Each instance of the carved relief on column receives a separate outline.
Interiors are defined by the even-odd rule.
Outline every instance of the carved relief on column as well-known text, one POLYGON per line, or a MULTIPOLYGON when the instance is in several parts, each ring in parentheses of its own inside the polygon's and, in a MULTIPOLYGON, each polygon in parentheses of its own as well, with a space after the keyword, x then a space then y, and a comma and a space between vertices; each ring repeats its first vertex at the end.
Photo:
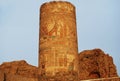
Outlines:
MULTIPOLYGON (((71 3, 67 2, 58 1, 54 1, 52 2, 43 4, 41 7, 40 12, 40 45, 40 56, 44 55, 46 56, 42 58, 40 57, 41 60, 46 58, 47 57, 45 64, 47 66, 45 70, 46 70, 45 72, 51 73, 53 74, 62 70, 63 71, 68 71, 70 64, 74 60, 78 60, 77 57, 78 51, 77 44, 77 40, 76 23, 75 12, 75 8, 71 3)), ((76 67, 72 69, 76 71, 79 69, 77 69, 78 65, 73 63, 73 65, 76 67)), ((41 66, 41 61, 39 64, 40 68, 41 66)))

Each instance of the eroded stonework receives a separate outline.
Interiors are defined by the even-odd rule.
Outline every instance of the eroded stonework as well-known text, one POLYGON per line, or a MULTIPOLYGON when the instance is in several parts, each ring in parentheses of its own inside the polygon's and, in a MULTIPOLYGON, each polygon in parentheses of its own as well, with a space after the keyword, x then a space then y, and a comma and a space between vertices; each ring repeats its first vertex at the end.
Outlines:
POLYGON ((0 65, 0 81, 82 81, 86 80, 93 81, 120 81, 120 77, 118 77, 116 70, 114 63, 113 65, 112 57, 109 56, 99 49, 93 49, 95 50, 90 50, 84 51, 80 53, 82 55, 79 55, 79 60, 80 66, 79 70, 80 70, 79 76, 78 73, 73 71, 65 72, 59 72, 54 75, 55 76, 51 76, 43 75, 39 76, 38 72, 38 68, 34 66, 30 65, 26 62, 24 60, 20 61, 6 62, 0 65), (97 60, 101 60, 101 62, 99 61, 97 60), (108 64, 109 62, 109 66, 108 64), (110 58, 112 59, 109 59, 110 58), (105 60, 107 61, 104 61, 105 60))
POLYGON ((117 77, 118 77, 116 67, 113 62, 113 61, 112 57, 107 54, 105 54, 102 50, 98 49, 95 49, 91 50, 86 50, 80 53, 79 56, 79 76, 81 80, 84 79, 82 80, 87 79, 102 78, 117 77))
POLYGON ((0 81, 4 81, 5 74, 4 73, 4 72, 0 70, 0 81))
POLYGON ((28 64, 26 61, 22 60, 20 61, 16 61, 8 62, 4 62, 4 63, 0 65, 0 81, 38 81, 38 68, 34 66, 28 64))
POLYGON ((78 72, 78 51, 77 40, 76 23, 75 8, 72 4, 68 2, 64 2, 58 1, 57 2, 53 1, 55 2, 46 3, 41 6, 40 13, 40 42, 39 47, 40 45, 39 52, 40 56, 39 57, 39 65, 41 72, 41 74, 53 75, 58 72, 65 71, 73 70, 78 72))
POLYGON ((8 74, 17 75, 30 78, 37 78, 38 76, 38 71, 37 67, 30 65, 25 61, 23 60, 19 61, 7 62, 6 62, 0 65, 0 71, 3 71, 5 73, 3 74, 8 74))

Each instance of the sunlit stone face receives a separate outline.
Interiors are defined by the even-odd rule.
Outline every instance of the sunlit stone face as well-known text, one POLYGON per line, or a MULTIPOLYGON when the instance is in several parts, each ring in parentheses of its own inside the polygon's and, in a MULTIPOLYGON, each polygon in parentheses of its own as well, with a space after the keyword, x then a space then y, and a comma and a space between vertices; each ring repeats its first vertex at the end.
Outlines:
POLYGON ((55 1, 54 2, 46 3, 41 6, 40 13, 40 39, 39 47, 40 45, 39 52, 40 56, 39 57, 40 59, 39 64, 39 68, 40 68, 42 72, 41 73, 50 75, 53 74, 53 75, 57 72, 64 71, 68 71, 72 70, 77 71, 78 69, 77 58, 78 50, 77 43, 76 24, 75 11, 75 7, 71 4, 67 2, 55 1))

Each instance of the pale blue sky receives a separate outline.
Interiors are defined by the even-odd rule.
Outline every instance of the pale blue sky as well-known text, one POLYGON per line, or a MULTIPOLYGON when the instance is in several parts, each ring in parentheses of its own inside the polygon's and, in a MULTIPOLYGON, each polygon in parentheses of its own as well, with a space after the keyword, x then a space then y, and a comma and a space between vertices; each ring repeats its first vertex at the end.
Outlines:
MULTIPOLYGON (((51 0, 0 0, 0 65, 2 62, 25 59, 28 63, 29 63, 37 66, 38 62, 38 49, 39 21, 39 8, 41 4, 51 0)), ((120 42, 119 44, 120 38, 120 0, 68 0, 76 6, 77 22, 78 40, 79 52, 87 49, 100 48, 113 57, 115 63, 117 67, 118 73, 120 74, 120 47, 120 42)))

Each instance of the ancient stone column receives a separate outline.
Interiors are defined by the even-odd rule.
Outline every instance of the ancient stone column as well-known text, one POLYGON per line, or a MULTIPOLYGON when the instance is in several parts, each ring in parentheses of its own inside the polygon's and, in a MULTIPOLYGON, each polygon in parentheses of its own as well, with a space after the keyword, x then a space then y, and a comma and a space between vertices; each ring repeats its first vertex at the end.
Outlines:
POLYGON ((41 72, 41 74, 52 75, 53 75, 58 72, 63 72, 74 71, 78 72, 78 51, 77 38, 76 23, 76 19, 75 8, 72 4, 68 2, 58 1, 52 1, 54 2, 45 3, 41 6, 40 11, 40 33, 39 42, 40 40, 39 47, 39 69, 41 72))

